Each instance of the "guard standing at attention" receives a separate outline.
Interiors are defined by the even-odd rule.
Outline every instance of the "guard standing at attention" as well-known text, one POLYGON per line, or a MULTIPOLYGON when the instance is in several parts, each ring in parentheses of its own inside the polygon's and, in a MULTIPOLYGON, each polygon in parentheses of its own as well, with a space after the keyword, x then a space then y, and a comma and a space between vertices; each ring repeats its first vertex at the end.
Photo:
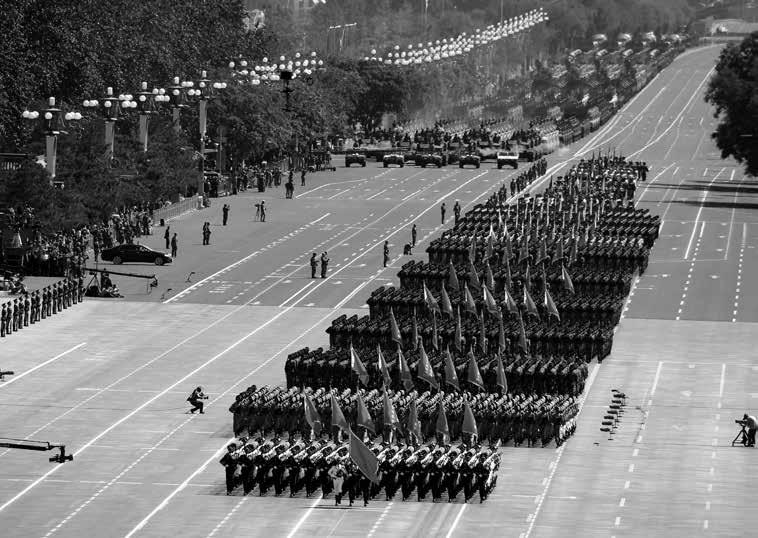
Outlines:
POLYGON ((318 264, 317 254, 314 252, 311 257, 310 259, 311 273, 311 278, 316 278, 316 275, 318 264))
POLYGON ((321 256, 321 277, 322 279, 326 278, 327 269, 328 269, 329 258, 326 251, 324 251, 321 256))

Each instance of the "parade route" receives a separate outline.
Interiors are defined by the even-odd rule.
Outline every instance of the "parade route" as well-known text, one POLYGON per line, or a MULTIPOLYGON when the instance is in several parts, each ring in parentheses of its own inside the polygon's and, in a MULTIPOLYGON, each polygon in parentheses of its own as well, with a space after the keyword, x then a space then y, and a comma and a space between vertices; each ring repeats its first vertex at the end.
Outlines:
MULTIPOLYGON (((592 364, 576 433, 562 448, 503 448, 497 487, 484 504, 373 501, 368 507, 335 507, 333 498, 225 495, 223 467, 216 462, 232 436, 230 407, 236 394, 251 385, 282 384, 286 355, 303 347, 328 347, 326 328, 338 315, 366 315, 366 298, 378 285, 397 284, 397 271, 410 259, 425 259, 428 242, 452 224, 454 202, 459 200, 464 212, 523 169, 504 171, 485 161, 480 168, 385 168, 376 163, 347 170, 336 156, 337 172, 308 175, 306 188, 297 184, 294 200, 285 200, 283 188, 215 200, 212 208, 190 212, 168 223, 180 238, 179 258, 164 267, 130 264, 112 270, 156 274, 160 285, 147 294, 143 282, 114 277, 126 298, 119 300, 90 300, 3 340, 0 367, 17 372, 0 386, 0 429, 4 436, 65 443, 75 461, 63 465, 49 464, 45 454, 0 450, 0 520, 6 537, 151 536, 289 536, 589 537, 656 536, 738 536, 758 524, 749 493, 751 450, 729 446, 738 429, 733 420, 758 407, 758 364, 752 355, 758 335, 758 189, 735 162, 722 160, 709 135, 717 125, 702 97, 719 49, 711 47, 687 52, 674 61, 600 130, 548 157, 549 173, 560 175, 580 158, 611 150, 649 163, 648 181, 637 186, 637 205, 661 216, 662 226, 646 272, 636 281, 616 334, 612 354, 601 364, 592 364), (627 394, 627 404, 613 437, 599 430, 614 388, 627 394), (200 384, 209 396, 205 415, 188 415, 187 395, 200 384), (327 250, 331 259, 327 278, 311 279, 309 257, 327 250), (416 222, 420 240, 413 257, 400 255, 416 222), (263 199, 269 208, 266 223, 254 221, 254 204, 263 199), (212 221, 211 246, 201 246, 201 223, 212 221), (231 204, 230 225, 221 227, 221 204, 231 204), (389 240, 392 263, 382 268, 382 244, 389 240), (441 224, 440 203, 447 205, 446 223, 441 224)), ((144 243, 164 250, 162 227, 144 243)))

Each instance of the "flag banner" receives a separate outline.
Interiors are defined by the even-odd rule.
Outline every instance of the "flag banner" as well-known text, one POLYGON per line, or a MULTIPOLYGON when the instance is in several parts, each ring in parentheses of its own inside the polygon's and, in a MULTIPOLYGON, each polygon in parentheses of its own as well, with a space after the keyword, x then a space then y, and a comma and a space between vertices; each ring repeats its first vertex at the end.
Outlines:
POLYGON ((464 412, 463 421, 461 429, 462 432, 471 434, 472 435, 478 435, 478 431, 477 424, 468 400, 464 399, 464 412))
POLYGON ((349 431, 349 426, 347 421, 344 415, 333 392, 331 395, 331 412, 332 416, 331 421, 332 426, 336 426, 346 433, 350 432, 349 431))
POLYGON ((413 390, 414 384, 410 369, 399 345, 398 347, 398 366, 400 375, 400 379, 404 386, 407 391, 413 390))
POLYGON ((368 384, 369 379, 369 375, 367 370, 364 364, 359 357, 357 353, 350 343, 351 368, 353 372, 357 375, 361 383, 365 386, 368 384))
POLYGON ((440 301, 441 305, 441 311, 446 314, 452 317, 453 313, 452 304, 448 294, 445 287, 443 282, 441 289, 441 297, 440 301))
POLYGON ((423 295, 424 301, 428 308, 432 313, 440 311, 439 305, 437 301, 429 290, 424 281, 423 286, 423 295))
POLYGON ((305 419, 317 437, 320 434, 323 424, 320 416, 315 405, 307 393, 304 393, 304 405, 305 419))
POLYGON ((440 389, 433 370, 429 358, 424 349, 423 343, 421 343, 420 350, 420 358, 417 365, 417 377, 426 382, 434 389, 440 389))
POLYGON ((385 426, 389 426, 393 428, 399 427, 399 421, 396 413, 391 401, 388 396, 386 390, 383 394, 383 421, 385 426))
POLYGON ((442 398, 439 401, 437 421, 436 422, 436 432, 442 435, 445 442, 450 438, 450 433, 447 419, 445 411, 444 402, 442 398))
POLYGON ((453 359, 451 354, 449 348, 447 348, 445 353, 444 362, 444 367, 445 383, 450 385, 456 389, 456 390, 460 390, 458 378, 453 359))
POLYGON ((377 349, 378 365, 385 387, 389 387, 391 384, 391 377, 389 372, 389 368, 382 352, 381 347, 377 343, 377 349))
POLYGON ((375 434, 375 426, 373 421, 362 397, 359 391, 357 394, 357 425, 365 428, 370 432, 375 434))
POLYGON ((378 484, 379 480, 378 475, 379 461, 375 454, 350 430, 350 445, 349 450, 350 458, 366 477, 372 482, 378 484))
POLYGON ((452 290, 460 290, 460 284, 457 275, 455 267, 453 264, 452 259, 449 263, 448 272, 448 284, 452 290))
POLYGON ((500 353, 498 353, 497 358, 496 385, 502 388, 502 394, 507 394, 508 388, 506 376, 505 371, 500 353))
POLYGON ((472 351, 469 351, 468 354, 469 361, 468 362, 467 377, 467 381, 483 390, 484 388, 484 383, 480 372, 478 366, 477 362, 472 351))
POLYGON ((390 324, 391 336, 392 340, 396 342, 400 346, 402 346, 402 337, 396 320, 394 314, 392 307, 390 307, 390 324))

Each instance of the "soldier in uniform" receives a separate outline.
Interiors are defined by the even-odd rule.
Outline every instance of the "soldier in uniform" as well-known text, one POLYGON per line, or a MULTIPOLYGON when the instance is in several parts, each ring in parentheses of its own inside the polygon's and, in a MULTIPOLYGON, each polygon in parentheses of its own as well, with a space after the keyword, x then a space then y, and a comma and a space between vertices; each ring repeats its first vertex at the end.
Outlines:
POLYGON ((416 246, 417 238, 417 227, 415 223, 414 223, 411 230, 411 237, 412 241, 411 246, 414 247, 416 246))
POLYGON ((7 321, 6 317, 7 315, 6 308, 6 304, 3 304, 2 307, 0 315, 0 337, 5 337, 6 335, 6 325, 7 321))
POLYGON ((311 278, 314 279, 316 278, 317 269, 318 267, 318 263, 317 254, 314 252, 311 257, 310 260, 311 274, 311 278))
POLYGON ((230 443, 227 447, 227 451, 222 458, 219 463, 224 466, 225 470, 226 486, 227 495, 231 495, 232 492, 236 485, 236 475, 238 464, 237 445, 234 443, 230 443))
MULTIPOLYGON (((456 201, 453 208, 455 221, 455 224, 458 224, 459 218, 460 220, 461 207, 458 200, 456 200, 456 201)), ((444 216, 443 218, 443 223, 444 221, 444 216)))
POLYGON ((441 224, 444 224, 445 220, 446 207, 444 202, 443 202, 440 208, 441 214, 441 224))
POLYGON ((321 277, 322 279, 326 278, 327 270, 328 268, 329 258, 326 251, 324 251, 321 256, 320 260, 321 264, 321 277))
POLYGON ((23 324, 25 328, 29 325, 30 313, 30 304, 29 295, 27 292, 24 296, 24 315, 23 324))
POLYGON ((345 468, 340 461, 336 461, 328 470, 328 476, 332 481, 335 497, 335 506, 340 505, 343 493, 343 489, 345 478, 347 473, 345 468))
POLYGON ((385 240, 383 250, 383 267, 387 267, 388 264, 390 259, 388 242, 389 241, 385 240))

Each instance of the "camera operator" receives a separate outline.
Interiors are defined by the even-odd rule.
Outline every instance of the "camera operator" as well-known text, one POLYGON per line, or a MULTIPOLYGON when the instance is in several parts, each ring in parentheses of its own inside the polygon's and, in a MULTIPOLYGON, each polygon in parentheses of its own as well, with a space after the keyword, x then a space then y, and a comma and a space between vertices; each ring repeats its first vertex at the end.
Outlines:
POLYGON ((743 416, 743 420, 738 422, 747 428, 747 447, 755 447, 755 442, 756 430, 758 430, 758 421, 755 416, 749 415, 746 412, 743 416))

